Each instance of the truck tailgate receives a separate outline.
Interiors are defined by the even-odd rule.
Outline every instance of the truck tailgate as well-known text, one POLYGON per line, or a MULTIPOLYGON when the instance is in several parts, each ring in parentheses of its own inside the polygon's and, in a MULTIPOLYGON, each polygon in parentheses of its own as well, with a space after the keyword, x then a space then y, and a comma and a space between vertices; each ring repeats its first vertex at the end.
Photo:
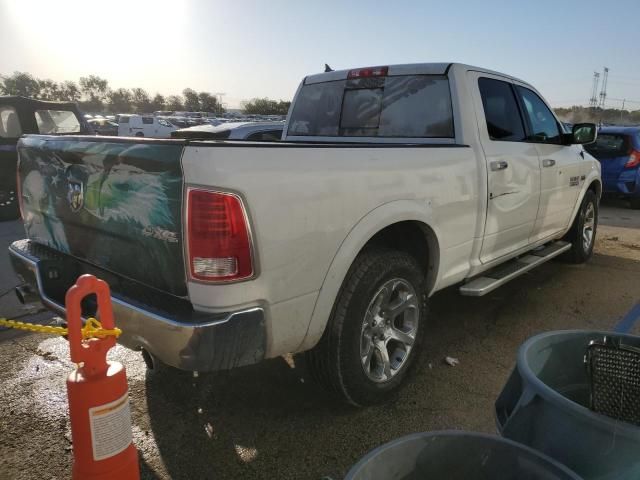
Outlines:
POLYGON ((56 137, 35 135, 23 137, 18 144, 19 174, 24 222, 28 237, 32 240, 114 273, 177 296, 186 296, 186 286, 182 239, 182 196, 183 184, 181 166, 182 144, 170 141, 140 141, 132 139, 102 139, 98 137, 56 137))

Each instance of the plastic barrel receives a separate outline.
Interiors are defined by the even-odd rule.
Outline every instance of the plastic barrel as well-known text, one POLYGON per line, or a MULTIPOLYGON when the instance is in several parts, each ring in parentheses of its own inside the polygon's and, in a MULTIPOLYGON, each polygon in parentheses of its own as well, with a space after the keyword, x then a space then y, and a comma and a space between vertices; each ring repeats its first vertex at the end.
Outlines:
POLYGON ((494 435, 454 431, 443 431, 414 434, 394 440, 370 452, 355 465, 346 476, 346 480, 492 480, 575 480, 581 478, 555 461, 527 447, 494 435))
POLYGON ((496 421, 499 432, 505 437, 536 449, 557 460, 588 480, 640 480, 640 427, 593 412, 589 408, 590 393, 587 372, 584 362, 587 347, 592 340, 602 341, 605 336, 619 339, 627 345, 640 347, 640 338, 634 336, 592 331, 559 331, 545 333, 531 338, 520 347, 516 366, 495 405, 496 421))

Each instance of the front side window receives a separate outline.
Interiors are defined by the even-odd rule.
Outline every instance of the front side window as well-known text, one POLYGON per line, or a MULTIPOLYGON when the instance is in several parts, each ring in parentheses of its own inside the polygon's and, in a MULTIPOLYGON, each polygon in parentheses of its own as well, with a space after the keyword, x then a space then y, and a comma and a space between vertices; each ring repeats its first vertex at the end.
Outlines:
POLYGON ((292 111, 287 135, 298 136, 382 137, 411 138, 452 138, 454 134, 452 107, 448 78, 440 75, 402 75, 370 78, 357 78, 306 85, 301 88, 292 111))
POLYGON ((172 126, 167 120, 163 119, 159 119, 158 122, 160 125, 165 127, 172 128, 172 126))
POLYGON ((483 105, 488 133, 490 138, 497 141, 525 141, 526 137, 522 120, 514 93, 511 86, 508 82, 486 78, 479 78, 478 83, 483 105))
POLYGON ((541 143, 552 143, 557 144, 561 143, 561 132, 558 123, 551 111, 538 95, 529 89, 517 85, 517 90, 524 106, 526 116, 528 117, 531 129, 531 134, 528 140, 541 143))
POLYGON ((54 110, 35 110, 35 116, 37 125, 40 134, 65 134, 80 133, 80 124, 74 112, 70 111, 54 110))
POLYGON ((22 134, 21 125, 15 108, 11 106, 0 106, 0 138, 19 138, 22 134))

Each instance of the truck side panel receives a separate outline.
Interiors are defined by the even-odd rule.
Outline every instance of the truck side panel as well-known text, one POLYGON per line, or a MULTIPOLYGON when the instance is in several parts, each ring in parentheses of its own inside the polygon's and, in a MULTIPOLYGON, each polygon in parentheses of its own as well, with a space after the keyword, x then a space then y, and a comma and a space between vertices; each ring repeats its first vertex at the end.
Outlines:
MULTIPOLYGON (((381 227, 402 220, 417 220, 428 224, 439 236, 439 241, 448 248, 440 252, 441 277, 453 271, 467 272, 478 219, 478 162, 472 150, 465 146, 417 146, 273 145, 236 146, 228 149, 204 142, 185 148, 182 163, 186 184, 236 192, 245 201, 254 239, 258 262, 258 277, 248 282, 215 286, 194 282, 188 284, 189 296, 196 309, 217 312, 259 304, 278 309, 277 317, 268 311, 267 325, 268 337, 267 356, 273 356, 297 349, 303 341, 319 291, 328 292, 337 291, 349 266, 369 237, 350 242, 348 251, 340 251, 340 266, 335 275, 327 276, 329 268, 351 231, 362 219, 371 215, 369 221, 381 227), (377 218, 374 212, 382 206, 399 201, 411 202, 417 218, 395 217, 377 218)), ((329 301, 323 300, 313 314, 327 320, 335 296, 329 301)))

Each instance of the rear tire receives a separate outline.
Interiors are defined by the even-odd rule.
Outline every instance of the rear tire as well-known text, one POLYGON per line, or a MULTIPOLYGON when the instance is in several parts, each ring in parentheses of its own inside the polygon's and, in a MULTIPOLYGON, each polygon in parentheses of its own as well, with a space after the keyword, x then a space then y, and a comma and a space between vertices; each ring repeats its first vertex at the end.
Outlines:
POLYGON ((356 406, 362 406, 383 403, 398 391, 418 357, 425 328, 426 308, 426 293, 425 275, 415 258, 404 252, 386 249, 373 249, 361 253, 353 263, 343 283, 325 331, 319 343, 306 356, 311 375, 322 385, 341 396, 347 402, 356 406))
POLYGON ((138 132, 134 135, 137 137, 144 137, 144 133, 140 132, 138 132))
POLYGON ((634 198, 630 199, 630 208, 632 209, 636 209, 636 210, 640 209, 640 198, 634 198))
POLYGON ((572 227, 565 239, 571 242, 572 248, 567 253, 565 257, 569 262, 577 264, 584 263, 592 257, 596 236, 598 220, 598 200, 596 195, 593 191, 588 190, 584 197, 579 210, 572 227))

